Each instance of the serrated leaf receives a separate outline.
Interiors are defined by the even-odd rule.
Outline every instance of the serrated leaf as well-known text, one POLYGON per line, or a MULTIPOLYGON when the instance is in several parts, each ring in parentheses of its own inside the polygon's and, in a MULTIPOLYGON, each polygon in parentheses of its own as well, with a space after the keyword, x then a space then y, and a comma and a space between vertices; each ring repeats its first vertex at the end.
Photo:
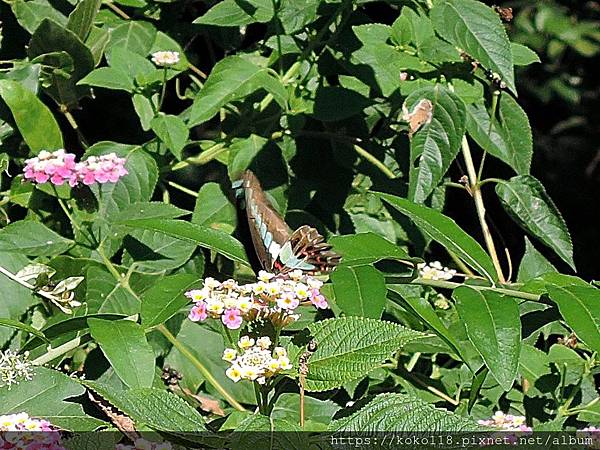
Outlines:
MULTIPOLYGON (((387 393, 379 395, 352 415, 332 422, 329 427, 329 431, 336 431, 360 433, 374 433, 386 431, 407 433, 414 432, 441 432, 446 433, 451 432, 482 431, 481 427, 469 417, 464 417, 449 412, 445 410, 437 409, 420 399, 411 395, 391 393, 387 393)), ((386 435, 377 434, 377 441, 382 447, 386 447, 386 435)), ((394 446, 394 436, 388 436, 388 445, 394 446)))
POLYGON ((192 285, 198 281, 198 276, 189 274, 179 274, 166 277, 160 280, 146 291, 142 294, 141 318, 142 328, 147 329, 165 322, 179 311, 183 307, 190 302, 183 294, 192 287, 192 285))
POLYGON ((63 141, 61 131, 57 122, 51 112, 37 97, 34 93, 24 87, 21 83, 10 80, 0 80, 0 96, 9 108, 12 114, 18 129, 30 150, 34 156, 42 150, 53 150, 63 148, 63 141))
POLYGON ((132 389, 120 392, 115 392, 106 386, 96 382, 86 381, 82 383, 98 394, 121 411, 129 416, 137 425, 144 424, 156 430, 171 433, 198 432, 206 430, 204 421, 198 412, 176 395, 166 390, 152 388, 132 389))
POLYGON ((234 0, 223 0, 214 6, 202 16, 194 20, 193 23, 198 24, 224 26, 228 27, 235 26, 240 26, 258 22, 266 22, 270 21, 274 12, 272 0, 245 0, 242 2, 234 0))
POLYGON ((205 248, 209 248, 222 254, 232 260, 240 263, 244 265, 249 265, 248 260, 243 247, 240 242, 231 236, 221 231, 216 230, 180 220, 144 219, 122 221, 122 224, 132 227, 158 231, 174 237, 188 241, 205 248))
POLYGON ((580 339, 594 351, 600 352, 600 290, 591 286, 547 284, 548 293, 550 297, 558 306, 560 312, 566 322, 573 330, 580 339))
POLYGON ((511 42, 511 48, 513 57, 514 65, 517 66, 526 66, 535 63, 541 62, 539 57, 536 52, 524 45, 515 42, 511 42))
POLYGON ((158 137, 166 146, 177 159, 181 159, 183 149, 187 143, 189 131, 183 120, 177 116, 165 114, 160 114, 150 121, 150 128, 155 132, 158 137))
POLYGON ((320 4, 320 0, 288 0, 281 3, 277 13, 278 18, 282 24, 285 35, 291 35, 301 30, 307 25, 313 22, 317 17, 317 9, 320 4))
POLYGON ((128 320, 111 321, 89 317, 88 323, 92 337, 99 344, 102 351, 121 380, 132 389, 152 386, 155 370, 154 352, 148 343, 143 328, 136 323, 128 320))
POLYGON ((374 319, 350 316, 333 319, 329 319, 309 325, 309 329, 318 347, 314 354, 309 358, 309 370, 306 380, 306 388, 310 391, 322 391, 339 387, 346 382, 365 376, 381 364, 404 345, 427 335, 393 323, 374 319))
POLYGON ((30 220, 22 220, 10 224, 0 230, 0 251, 13 252, 18 252, 25 255, 34 256, 50 256, 62 253, 67 250, 73 245, 73 241, 64 238, 41 223, 30 220))
POLYGON ((36 367, 31 381, 23 382, 10 388, 6 386, 0 387, 0 415, 19 413, 24 411, 33 417, 42 417, 50 421, 51 423, 67 430, 82 431, 92 431, 105 423, 86 415, 80 404, 69 401, 68 399, 82 395, 86 390, 77 381, 55 370, 43 367, 36 367))
POLYGON ((496 192, 504 208, 518 224, 546 245, 554 250, 569 266, 575 270, 573 258, 573 247, 566 223, 555 205, 546 192, 542 184, 535 178, 529 175, 521 175, 496 185, 496 192))
POLYGON ((480 101, 467 107, 467 128, 470 136, 486 151, 504 162, 514 169, 519 174, 529 174, 533 150, 532 132, 527 115, 513 98, 507 94, 502 94, 499 101, 498 117, 490 127, 490 117, 484 103, 480 101))
POLYGON ((198 125, 212 118, 219 110, 223 106, 230 102, 246 96, 259 89, 263 88, 274 94, 278 94, 276 98, 286 94, 280 81, 276 80, 264 69, 239 56, 230 56, 216 63, 213 69, 200 92, 195 98, 189 116, 189 126, 198 125), (283 94, 278 90, 283 88, 283 94))
POLYGON ((515 92, 513 60, 510 43, 499 17, 491 8, 476 0, 444 0, 433 7, 430 14, 435 30, 439 35, 464 51, 477 60, 485 67, 498 73, 507 86, 513 93, 515 92))
POLYGON ((408 216, 425 235, 434 240, 455 254, 469 266, 490 280, 498 280, 491 258, 475 240, 461 229, 452 219, 431 208, 413 203, 406 199, 383 193, 374 193, 400 212, 408 216))
POLYGON ((352 235, 334 236, 328 241, 342 257, 340 264, 346 266, 369 264, 376 262, 383 259, 404 260, 410 258, 405 250, 379 235, 371 232, 365 232, 352 235))
POLYGON ((385 284, 385 278, 381 272, 371 265, 355 265, 339 267, 330 275, 335 295, 335 303, 345 314, 365 317, 378 318, 380 317, 385 307, 387 290, 385 284))
POLYGON ((515 300, 510 297, 503 296, 493 291, 480 291, 464 286, 454 290, 453 297, 456 301, 456 308, 465 326, 469 339, 484 360, 491 373, 505 391, 510 390, 517 375, 519 361, 521 350, 521 325, 518 306, 515 300))
POLYGON ((459 151, 466 126, 466 108, 464 102, 456 95, 438 84, 434 87, 423 88, 415 91, 408 96, 404 104, 409 111, 413 111, 415 105, 424 99, 429 99, 434 107, 431 122, 422 126, 414 135, 411 140, 411 163, 409 190, 409 198, 418 203, 423 203, 430 195, 441 180, 459 151))

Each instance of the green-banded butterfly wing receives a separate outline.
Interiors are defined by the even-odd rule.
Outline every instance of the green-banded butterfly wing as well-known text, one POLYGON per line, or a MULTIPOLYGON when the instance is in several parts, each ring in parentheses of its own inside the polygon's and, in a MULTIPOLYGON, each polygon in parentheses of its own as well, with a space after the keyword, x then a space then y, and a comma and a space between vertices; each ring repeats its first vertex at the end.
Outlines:
POLYGON ((302 226, 293 232, 273 206, 266 196, 256 176, 249 170, 244 173, 241 180, 232 185, 238 190, 238 196, 243 198, 250 232, 256 253, 260 262, 264 269, 273 272, 285 273, 297 269, 311 273, 329 272, 336 266, 340 259, 339 255, 331 250, 331 245, 327 244, 317 230, 307 225, 302 226))

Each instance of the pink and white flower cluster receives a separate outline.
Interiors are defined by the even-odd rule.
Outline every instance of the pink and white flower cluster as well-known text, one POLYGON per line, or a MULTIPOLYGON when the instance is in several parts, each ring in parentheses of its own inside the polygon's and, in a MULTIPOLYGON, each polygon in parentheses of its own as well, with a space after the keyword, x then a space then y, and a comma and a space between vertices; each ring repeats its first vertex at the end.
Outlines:
POLYGON ((65 450, 61 444, 59 431, 46 420, 30 418, 26 412, 0 416, 0 449, 51 450, 65 450))
POLYGON ((288 370, 292 368, 291 364, 286 351, 284 347, 276 347, 271 351, 272 342, 268 336, 259 337, 256 340, 248 336, 244 336, 239 339, 238 345, 239 349, 225 348, 222 359, 230 363, 231 367, 226 370, 226 375, 235 382, 237 382, 243 379, 257 382, 263 385, 268 377, 269 378, 284 370, 288 370))
POLYGON ((172 450, 172 445, 168 442, 154 442, 141 438, 139 438, 134 441, 133 445, 118 444, 115 446, 115 450, 172 450))
POLYGON ((204 321, 209 317, 221 320, 228 329, 237 329, 241 327, 243 320, 250 321, 259 319, 270 320, 275 326, 284 326, 298 319, 299 315, 293 313, 298 306, 311 304, 320 309, 328 308, 327 300, 320 292, 322 282, 298 270, 285 274, 276 275, 263 271, 259 272, 257 283, 241 285, 231 279, 221 282, 209 277, 205 279, 203 288, 189 291, 184 294, 195 303, 190 312, 189 319, 193 321, 204 321))
POLYGON ((525 422, 526 418, 523 416, 515 416, 510 414, 506 414, 501 411, 496 411, 493 416, 489 419, 484 420, 480 420, 477 422, 481 425, 488 426, 496 428, 500 428, 507 431, 516 431, 531 432, 532 428, 527 426, 525 422))
POLYGON ((25 161, 24 175, 25 179, 41 184, 49 181, 53 184, 59 186, 68 182, 72 187, 82 183, 86 185, 97 183, 117 182, 123 176, 129 174, 124 165, 126 160, 113 153, 97 156, 91 156, 80 162, 75 162, 75 155, 61 149, 53 152, 41 151, 38 156, 25 161))

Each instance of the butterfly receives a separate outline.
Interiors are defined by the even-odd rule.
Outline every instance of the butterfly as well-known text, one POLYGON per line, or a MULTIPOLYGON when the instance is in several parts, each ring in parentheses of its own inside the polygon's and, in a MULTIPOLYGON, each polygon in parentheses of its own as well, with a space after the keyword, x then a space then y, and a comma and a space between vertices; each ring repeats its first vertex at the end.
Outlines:
POLYGON ((251 236, 257 256, 263 268, 273 273, 285 273, 295 270, 301 270, 311 274, 332 272, 342 257, 332 250, 332 246, 324 241, 324 237, 314 228, 304 224, 293 232, 268 199, 259 181, 252 171, 246 170, 241 179, 233 183, 233 188, 245 204, 245 209, 251 236))
POLYGON ((409 111, 405 104, 402 108, 402 120, 409 123, 409 138, 424 125, 428 124, 432 121, 433 115, 433 103, 428 99, 421 99, 413 108, 412 112, 409 111))

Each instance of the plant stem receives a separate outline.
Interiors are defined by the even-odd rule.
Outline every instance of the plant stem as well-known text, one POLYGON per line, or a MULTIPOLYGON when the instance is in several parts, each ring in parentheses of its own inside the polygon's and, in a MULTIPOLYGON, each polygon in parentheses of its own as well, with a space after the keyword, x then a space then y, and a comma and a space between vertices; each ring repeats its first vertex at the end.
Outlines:
POLYGON ((67 207, 63 200, 60 198, 55 186, 53 184, 53 189, 56 196, 58 202, 61 208, 67 217, 70 221, 74 229, 80 232, 82 231, 78 223, 73 217, 67 207))
POLYGON ((475 276, 475 275, 472 271, 454 252, 448 251, 449 254, 452 260, 463 273, 470 276, 475 276))
MULTIPOLYGON (((471 288, 477 290, 489 290, 516 298, 531 301, 541 301, 541 295, 534 294, 511 289, 488 286, 468 285, 471 288)), ((465 285, 466 284, 447 281, 417 278, 406 282, 412 284, 452 290, 465 285)), ((395 283, 392 281, 399 281, 398 278, 391 278, 385 281, 392 285, 401 283, 395 283)))
MULTIPOLYGON (((488 137, 491 137, 491 134, 495 120, 498 105, 498 101, 500 94, 500 90, 495 90, 492 94, 492 106, 491 110, 490 121, 488 129, 488 137)), ((484 148, 478 172, 478 179, 481 179, 483 171, 485 161, 487 153, 484 148)))
POLYGON ((115 5, 110 1, 106 1, 105 4, 118 15, 122 18, 126 20, 130 20, 132 18, 125 13, 125 12, 115 5))
POLYGON ((358 145, 354 144, 353 147, 356 152, 363 158, 368 161, 374 166, 378 169, 387 177, 391 179, 396 178, 396 175, 383 163, 376 158, 370 153, 358 145))
POLYGON ((35 365, 42 365, 47 363, 53 360, 78 347, 81 343, 81 337, 77 337, 55 348, 52 348, 42 355, 31 362, 35 365))
POLYGON ((504 276, 500 265, 496 249, 492 236, 485 218, 486 211, 478 181, 478 177, 475 168, 469 145, 465 135, 462 142, 462 151, 468 174, 470 186, 484 240, 497 274, 498 278, 501 283, 505 282, 504 276))
POLYGON ((166 92, 167 78, 167 70, 166 66, 163 70, 163 82, 162 84, 160 97, 159 99, 158 110, 159 112, 162 108, 166 92))
POLYGON ((239 411, 246 411, 246 409, 234 399, 231 395, 215 378, 211 373, 188 349, 185 345, 178 341, 174 335, 161 323, 157 328, 174 347, 196 367, 208 383, 210 383, 224 398, 229 404, 239 411))
POLYGON ((203 79, 207 79, 207 75, 202 71, 194 65, 190 63, 188 63, 188 68, 191 70, 203 79))
POLYGON ((196 198, 198 198, 198 193, 190 189, 171 181, 166 182, 168 185, 185 193, 196 198))

